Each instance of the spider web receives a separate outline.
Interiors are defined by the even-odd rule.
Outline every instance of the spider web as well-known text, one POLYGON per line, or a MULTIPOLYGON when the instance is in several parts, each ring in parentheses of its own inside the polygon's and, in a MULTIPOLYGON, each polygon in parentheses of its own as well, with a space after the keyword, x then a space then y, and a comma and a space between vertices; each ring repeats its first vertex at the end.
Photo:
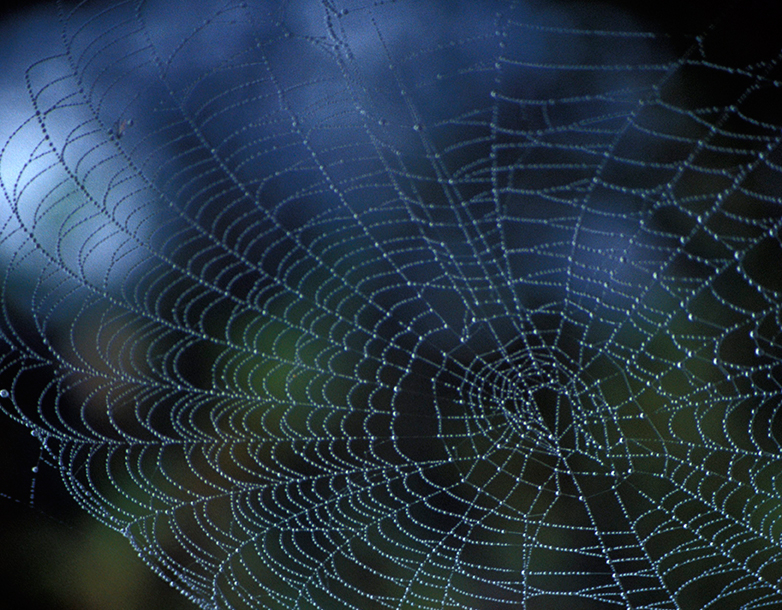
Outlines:
POLYGON ((723 13, 694 32, 673 33, 605 5, 504 2, 293 2, 238 5, 151 3, 62 7, 63 52, 31 65, 24 77, 34 113, 13 132, 0 157, 1 183, 9 206, 2 222, 1 406, 39 439, 72 496, 93 516, 124 534, 146 563, 203 608, 773 608, 782 604, 780 445, 781 321, 780 41, 767 6, 723 13))

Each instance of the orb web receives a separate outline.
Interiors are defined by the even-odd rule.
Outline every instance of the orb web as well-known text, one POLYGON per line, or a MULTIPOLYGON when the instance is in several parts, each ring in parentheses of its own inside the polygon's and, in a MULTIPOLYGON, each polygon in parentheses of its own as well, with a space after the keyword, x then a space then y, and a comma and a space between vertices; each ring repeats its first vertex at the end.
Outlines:
POLYGON ((0 170, 6 203, 0 247, 2 271, 2 408, 40 438, 68 490, 90 514, 123 534, 149 565, 203 608, 773 608, 782 602, 780 438, 780 44, 749 44, 765 17, 758 11, 749 26, 729 11, 695 32, 668 33, 615 8, 492 1, 463 4, 391 2, 302 2, 203 4, 182 15, 163 2, 61 7, 63 52, 32 64, 24 76, 33 110, 3 147, 0 170))

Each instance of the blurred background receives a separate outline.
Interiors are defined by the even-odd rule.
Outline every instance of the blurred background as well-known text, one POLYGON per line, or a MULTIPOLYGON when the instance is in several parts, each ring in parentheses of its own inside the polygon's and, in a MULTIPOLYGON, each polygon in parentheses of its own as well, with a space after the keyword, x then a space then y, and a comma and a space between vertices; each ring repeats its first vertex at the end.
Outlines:
MULTIPOLYGON (((192 604, 146 567, 123 537, 89 517, 66 492, 57 470, 43 458, 39 443, 26 428, 3 418, 0 422, 0 532, 0 578, 2 582, 1 608, 107 610, 162 609, 193 608, 192 604)), ((24 70, 32 61, 58 51, 59 29, 56 7, 51 3, 18 2, 6 7, 0 17, 0 63, 5 73, 0 103, 0 140, 4 141, 28 111, 19 111, 26 91, 21 86, 24 70)), ((620 8, 651 29, 682 33, 701 33, 725 11, 730 10, 731 37, 724 36, 727 55, 766 44, 775 45, 777 39, 772 33, 779 25, 773 19, 759 18, 766 7, 763 2, 721 3, 700 0, 696 2, 663 3, 613 2, 620 8)), ((576 11, 584 2, 563 2, 537 2, 576 11)))

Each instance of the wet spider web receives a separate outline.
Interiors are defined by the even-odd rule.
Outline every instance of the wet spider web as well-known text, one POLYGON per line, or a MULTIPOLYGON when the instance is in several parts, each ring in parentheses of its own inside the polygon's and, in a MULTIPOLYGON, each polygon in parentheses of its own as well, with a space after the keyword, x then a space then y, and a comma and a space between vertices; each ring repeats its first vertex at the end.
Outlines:
POLYGON ((36 435, 70 493, 90 514, 123 534, 148 564, 203 608, 773 608, 781 604, 780 295, 782 288, 779 36, 762 28, 773 16, 745 6, 723 12, 696 31, 669 32, 606 5, 521 3, 296 2, 192 5, 186 11, 164 2, 62 7, 63 52, 32 64, 24 79, 34 111, 3 147, 0 169, 8 213, 2 218, 1 406, 36 435))

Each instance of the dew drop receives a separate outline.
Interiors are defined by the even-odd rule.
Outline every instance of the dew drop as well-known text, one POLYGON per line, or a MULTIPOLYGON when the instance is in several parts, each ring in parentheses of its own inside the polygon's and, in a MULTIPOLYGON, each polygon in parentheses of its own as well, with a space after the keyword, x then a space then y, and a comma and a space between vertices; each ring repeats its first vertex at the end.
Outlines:
POLYGON ((9 397, 9 392, 5 389, 0 389, 0 398, 5 398, 9 397))
POLYGON ((31 470, 32 470, 33 473, 37 473, 38 471, 38 466, 36 465, 37 466, 33 466, 31 470))

